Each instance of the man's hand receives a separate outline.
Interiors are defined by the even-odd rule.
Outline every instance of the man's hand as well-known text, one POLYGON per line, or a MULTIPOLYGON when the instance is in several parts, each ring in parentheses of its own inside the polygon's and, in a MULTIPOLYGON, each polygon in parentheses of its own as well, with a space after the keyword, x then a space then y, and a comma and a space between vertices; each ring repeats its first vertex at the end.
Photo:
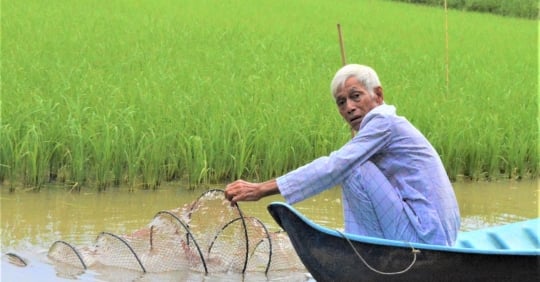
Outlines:
POLYGON ((240 201, 257 201, 263 197, 279 193, 276 181, 274 179, 261 183, 253 183, 242 180, 238 180, 231 183, 226 186, 225 196, 233 205, 240 201))

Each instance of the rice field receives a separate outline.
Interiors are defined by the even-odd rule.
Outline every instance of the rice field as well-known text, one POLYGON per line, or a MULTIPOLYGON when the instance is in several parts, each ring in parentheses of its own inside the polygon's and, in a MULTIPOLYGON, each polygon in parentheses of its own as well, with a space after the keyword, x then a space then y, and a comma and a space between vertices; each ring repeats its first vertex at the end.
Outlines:
POLYGON ((133 188, 157 188, 162 182, 182 180, 194 187, 238 179, 262 180, 277 176, 338 148, 350 138, 351 133, 337 112, 329 90, 330 81, 341 63, 336 24, 340 23, 343 29, 347 61, 371 65, 378 71, 384 87, 386 102, 393 105, 425 134, 439 152, 452 180, 470 179, 479 180, 537 178, 539 173, 538 117, 538 21, 448 10, 448 50, 446 46, 445 13, 443 9, 388 1, 247 1, 97 0, 19 1, 9 0, 2 3, 0 162, 0 185, 13 189, 38 188, 49 182, 63 183, 72 188, 105 189, 113 185, 127 185, 133 188), (447 62, 450 77, 446 81, 447 62))

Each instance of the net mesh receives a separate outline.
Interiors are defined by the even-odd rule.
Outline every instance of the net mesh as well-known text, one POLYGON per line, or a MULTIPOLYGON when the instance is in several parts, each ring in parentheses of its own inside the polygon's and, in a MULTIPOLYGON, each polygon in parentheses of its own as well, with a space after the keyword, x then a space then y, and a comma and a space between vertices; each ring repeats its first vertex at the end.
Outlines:
POLYGON ((158 212, 147 226, 132 233, 120 236, 105 231, 98 235, 94 245, 78 248, 64 241, 55 241, 48 250, 48 257, 54 262, 66 264, 79 268, 85 269, 101 265, 145 272, 159 272, 188 270, 205 273, 233 273, 262 272, 266 274, 270 271, 293 271, 305 269, 284 232, 269 232, 264 223, 255 217, 245 216, 237 205, 231 206, 230 202, 225 198, 223 190, 208 190, 192 203, 176 209, 158 212))
POLYGON ((79 267, 85 269, 87 268, 86 263, 81 255, 77 250, 77 249, 68 243, 60 240, 53 243, 49 249, 49 256, 57 258, 57 261, 63 263, 68 264, 72 266, 79 267))

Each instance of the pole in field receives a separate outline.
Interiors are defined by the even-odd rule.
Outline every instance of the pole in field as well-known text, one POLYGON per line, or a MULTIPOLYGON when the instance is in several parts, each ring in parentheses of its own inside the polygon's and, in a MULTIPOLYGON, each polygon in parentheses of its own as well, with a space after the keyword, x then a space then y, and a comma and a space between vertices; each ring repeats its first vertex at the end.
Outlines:
POLYGON ((449 42, 448 37, 449 39, 448 30, 448 15, 447 0, 444 1, 445 21, 445 61, 446 81, 446 89, 448 95, 449 87, 449 42))
POLYGON ((338 22, 337 27, 339 39, 340 48, 341 54, 342 66, 346 65, 345 49, 344 46, 343 38, 342 33, 341 26, 338 22))
MULTIPOLYGON (((342 64, 342 66, 345 66, 346 64, 345 48, 344 47, 343 37, 341 27, 341 26, 338 22, 337 27, 339 40, 341 56, 342 64)), ((352 127, 351 129, 351 138, 354 138, 355 134, 355 131, 352 127)))

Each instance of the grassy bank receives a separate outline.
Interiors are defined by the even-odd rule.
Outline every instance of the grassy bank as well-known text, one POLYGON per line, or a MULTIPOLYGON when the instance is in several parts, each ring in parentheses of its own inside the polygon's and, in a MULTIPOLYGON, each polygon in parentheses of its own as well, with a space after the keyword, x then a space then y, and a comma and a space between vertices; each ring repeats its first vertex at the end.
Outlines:
POLYGON ((2 113, 0 141, 0 180, 3 186, 27 185, 35 188, 49 181, 63 182, 70 185, 105 188, 117 184, 154 188, 164 181, 184 179, 194 185, 227 181, 237 178, 262 179, 277 176, 339 147, 350 138, 350 132, 340 118, 329 93, 329 82, 341 63, 336 28, 338 21, 343 26, 348 61, 371 65, 379 72, 385 91, 385 99, 423 131, 440 153, 452 179, 468 178, 483 179, 538 177, 538 114, 537 21, 449 11, 449 84, 446 88, 444 13, 441 9, 384 1, 260 1, 255 4, 242 1, 75 1, 9 1, 2 4, 2 113))
MULTIPOLYGON (((489 13, 498 15, 514 17, 518 17, 532 19, 538 19, 539 11, 539 4, 537 0, 446 0, 446 6, 451 9, 455 9, 465 11, 489 13)), ((445 0, 391 0, 396 1, 417 4, 425 4, 433 6, 444 7, 445 0)))

